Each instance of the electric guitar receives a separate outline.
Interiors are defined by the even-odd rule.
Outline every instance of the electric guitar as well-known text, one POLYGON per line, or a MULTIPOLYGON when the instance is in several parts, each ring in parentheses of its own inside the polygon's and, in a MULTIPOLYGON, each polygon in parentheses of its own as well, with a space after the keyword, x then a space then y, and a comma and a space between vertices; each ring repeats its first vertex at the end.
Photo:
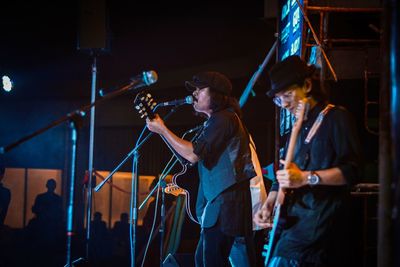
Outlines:
MULTIPOLYGON (((180 194, 185 194, 185 201, 186 211, 189 217, 193 222, 198 223, 191 211, 195 209, 195 202, 197 195, 197 190, 199 181, 197 169, 195 166, 188 166, 191 165, 187 162, 181 161, 182 157, 178 154, 175 151, 165 139, 161 135, 161 137, 166 144, 171 150, 180 163, 182 167, 181 171, 173 175, 172 182, 168 184, 164 190, 165 193, 171 194, 177 196, 180 194), (177 183, 179 178, 179 184, 177 183)), ((147 118, 152 119, 156 117, 153 110, 156 105, 156 101, 152 98, 151 94, 144 92, 140 92, 136 97, 134 101, 134 105, 140 116, 145 119, 147 118)))
MULTIPOLYGON (((268 235, 268 244, 263 246, 266 251, 263 255, 265 255, 264 266, 268 266, 276 241, 276 236, 278 235, 277 230, 279 224, 281 208, 283 204, 285 196, 285 191, 280 186, 277 196, 272 214, 273 221, 272 227, 268 235)), ((299 102, 296 112, 295 119, 296 119, 291 131, 288 147, 285 159, 284 169, 288 169, 289 166, 293 159, 295 147, 299 131, 300 131, 305 114, 308 107, 308 103, 306 98, 305 98, 299 102)))

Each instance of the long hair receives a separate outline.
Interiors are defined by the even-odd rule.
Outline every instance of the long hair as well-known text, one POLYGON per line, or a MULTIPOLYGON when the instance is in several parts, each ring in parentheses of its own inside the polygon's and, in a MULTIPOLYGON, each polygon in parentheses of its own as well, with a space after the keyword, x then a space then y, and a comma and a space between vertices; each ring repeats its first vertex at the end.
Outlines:
POLYGON ((214 112, 221 110, 231 108, 241 119, 242 115, 242 112, 238 101, 235 97, 226 95, 214 90, 210 87, 209 91, 210 95, 210 109, 214 112))
MULTIPOLYGON (((311 91, 306 95, 312 97, 318 102, 326 102, 328 101, 328 97, 325 90, 324 81, 321 81, 320 76, 320 69, 316 68, 316 69, 309 78, 311 79, 311 82, 312 86, 311 91)), ((298 84, 299 86, 303 86, 305 82, 305 78, 302 83, 298 84)))

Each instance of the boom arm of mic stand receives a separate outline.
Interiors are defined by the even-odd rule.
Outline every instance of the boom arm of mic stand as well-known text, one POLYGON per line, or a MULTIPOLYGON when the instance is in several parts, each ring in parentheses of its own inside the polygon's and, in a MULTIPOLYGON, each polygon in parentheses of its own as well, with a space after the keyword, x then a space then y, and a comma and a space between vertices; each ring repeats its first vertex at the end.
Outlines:
POLYGON ((46 131, 49 129, 54 127, 64 122, 69 120, 77 115, 82 117, 85 116, 85 112, 93 106, 97 105, 109 99, 117 96, 129 90, 134 86, 134 82, 132 82, 122 87, 118 90, 114 92, 109 94, 105 97, 94 102, 90 104, 85 105, 81 107, 61 118, 56 120, 48 125, 14 142, 6 146, 0 147, 0 154, 4 154, 4 153, 9 151, 21 144, 46 131))
MULTIPOLYGON (((95 192, 98 192, 111 177, 116 173, 131 156, 139 150, 142 146, 153 134, 151 131, 149 134, 147 134, 141 142, 137 144, 136 145, 127 155, 102 182, 97 185, 94 189, 95 192)), ((166 120, 177 110, 175 109, 171 109, 169 113, 164 117, 164 120, 166 120)))

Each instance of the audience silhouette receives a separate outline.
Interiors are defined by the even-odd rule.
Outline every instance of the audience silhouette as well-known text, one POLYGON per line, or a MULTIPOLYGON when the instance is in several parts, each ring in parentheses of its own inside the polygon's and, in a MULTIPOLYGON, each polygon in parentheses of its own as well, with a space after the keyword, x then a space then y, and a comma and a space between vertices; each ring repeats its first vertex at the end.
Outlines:
POLYGON ((128 213, 121 213, 120 217, 120 221, 116 221, 112 230, 113 244, 113 256, 117 266, 129 266, 130 260, 130 226, 128 213))
POLYGON ((102 219, 102 212, 95 212, 92 220, 90 226, 91 232, 90 237, 91 235, 89 246, 90 250, 89 253, 89 260, 93 266, 111 266, 112 256, 111 236, 110 235, 105 222, 102 219))
POLYGON ((55 266, 62 263, 64 251, 64 236, 65 231, 63 215, 63 204, 62 197, 55 193, 55 190, 57 185, 55 179, 48 179, 46 183, 47 191, 36 196, 32 210, 34 216, 28 223, 26 227, 26 235, 28 254, 32 263, 42 266, 55 266))
POLYGON ((35 200, 34 204, 32 208, 32 212, 35 213, 38 218, 48 221, 53 222, 62 222, 63 218, 62 197, 55 193, 56 185, 56 181, 53 179, 49 179, 46 184, 47 192, 38 195, 35 200))

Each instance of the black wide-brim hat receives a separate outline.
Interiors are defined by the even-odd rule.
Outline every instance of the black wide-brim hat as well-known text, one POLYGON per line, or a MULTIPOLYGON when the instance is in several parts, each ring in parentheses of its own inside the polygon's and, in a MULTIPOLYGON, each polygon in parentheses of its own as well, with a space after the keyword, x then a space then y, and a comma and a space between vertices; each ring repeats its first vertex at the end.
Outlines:
POLYGON ((198 88, 200 89, 208 87, 212 90, 220 93, 224 95, 230 96, 232 92, 232 84, 230 80, 224 75, 218 72, 211 71, 207 71, 196 74, 192 77, 192 81, 186 81, 185 86, 189 91, 193 91, 198 88))
POLYGON ((280 92, 293 85, 296 84, 300 85, 304 83, 305 78, 311 77, 314 72, 315 72, 316 68, 314 65, 309 65, 298 56, 290 56, 274 65, 269 72, 269 76, 271 83, 270 90, 266 93, 270 97, 274 97, 276 93, 280 92))

